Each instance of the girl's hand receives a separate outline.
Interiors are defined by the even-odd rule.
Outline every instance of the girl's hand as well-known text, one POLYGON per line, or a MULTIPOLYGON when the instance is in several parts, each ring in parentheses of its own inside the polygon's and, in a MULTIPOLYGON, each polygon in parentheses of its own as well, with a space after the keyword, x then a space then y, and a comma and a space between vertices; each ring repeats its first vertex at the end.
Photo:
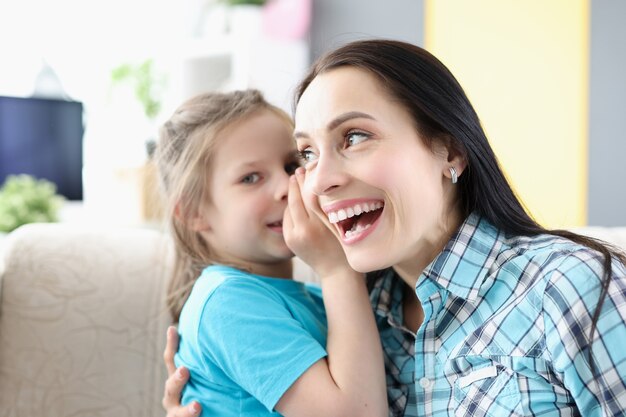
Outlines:
POLYGON ((168 378, 166 382, 162 401, 162 405, 167 413, 166 417, 194 417, 199 415, 201 410, 200 404, 195 401, 186 406, 182 406, 180 402, 182 391, 189 378, 189 372, 185 367, 176 368, 174 361, 174 356, 178 348, 178 334, 175 327, 170 326, 167 331, 167 341, 164 353, 164 362, 168 371, 168 378))
POLYGON ((283 230, 286 243, 293 252, 313 268, 320 278, 328 326, 328 339, 326 345, 328 357, 317 362, 298 378, 276 404, 276 410, 284 416, 329 416, 333 415, 388 416, 384 359, 379 336, 363 275, 350 268, 343 250, 326 216, 321 210, 315 196, 308 193, 302 194, 303 171, 300 167, 290 179, 288 199, 288 206, 283 217, 283 230))
POLYGON ((333 235, 330 226, 325 224, 326 217, 313 195, 309 196, 306 203, 301 191, 304 178, 304 172, 303 168, 298 168, 295 173, 290 179, 288 198, 288 203, 283 220, 283 229, 285 241, 290 249, 316 272, 321 278, 332 275, 338 271, 351 270, 337 237, 333 235))

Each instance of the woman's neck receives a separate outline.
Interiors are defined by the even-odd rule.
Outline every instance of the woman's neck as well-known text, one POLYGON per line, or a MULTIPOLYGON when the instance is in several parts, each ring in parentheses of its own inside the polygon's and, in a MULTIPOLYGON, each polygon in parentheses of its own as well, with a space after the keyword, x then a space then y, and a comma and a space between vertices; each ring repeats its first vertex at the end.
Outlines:
POLYGON ((405 286, 402 300, 403 316, 403 325, 408 329, 416 334, 423 321, 424 317, 423 309, 412 287, 405 286))
POLYGON ((426 233, 422 240, 416 243, 414 249, 407 252, 411 254, 403 260, 393 265, 393 268, 398 275, 410 288, 415 289, 416 284, 419 277, 429 264, 440 254, 451 238, 458 230, 462 223, 465 219, 458 210, 453 210, 445 215, 440 223, 433 227, 433 231, 427 237, 426 233))

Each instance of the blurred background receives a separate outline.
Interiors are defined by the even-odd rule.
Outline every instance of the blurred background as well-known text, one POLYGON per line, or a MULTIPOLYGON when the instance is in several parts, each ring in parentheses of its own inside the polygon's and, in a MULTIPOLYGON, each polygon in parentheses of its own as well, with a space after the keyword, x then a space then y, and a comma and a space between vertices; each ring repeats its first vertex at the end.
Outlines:
MULTIPOLYGON (((443 61, 459 79, 476 108, 492 144, 517 193, 537 220, 547 227, 626 226, 626 187, 624 183, 626 142, 626 2, 622 0, 477 0, 461 2, 454 0, 182 0, 110 0, 103 3, 72 0, 0 2, 0 184, 16 173, 50 181, 65 199, 51 205, 60 208, 60 221, 146 226, 158 223, 159 216, 151 154, 158 127, 184 99, 203 91, 258 87, 270 101, 290 112, 293 89, 312 61, 326 51, 352 40, 379 37, 404 40, 425 47, 443 61)), ((14 181, 10 191, 0 191, 0 225, 20 223, 19 214, 40 203, 13 203, 22 188, 41 197, 50 191, 14 181)))

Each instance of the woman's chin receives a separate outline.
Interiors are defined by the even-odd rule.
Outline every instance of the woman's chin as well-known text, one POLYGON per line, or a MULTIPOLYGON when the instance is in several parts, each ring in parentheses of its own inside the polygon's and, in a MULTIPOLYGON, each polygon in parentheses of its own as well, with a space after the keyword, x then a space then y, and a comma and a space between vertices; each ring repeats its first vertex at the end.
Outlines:
POLYGON ((362 256, 352 255, 346 254, 348 263, 352 269, 360 273, 368 273, 374 271, 380 270, 386 268, 387 266, 383 264, 372 256, 362 256))

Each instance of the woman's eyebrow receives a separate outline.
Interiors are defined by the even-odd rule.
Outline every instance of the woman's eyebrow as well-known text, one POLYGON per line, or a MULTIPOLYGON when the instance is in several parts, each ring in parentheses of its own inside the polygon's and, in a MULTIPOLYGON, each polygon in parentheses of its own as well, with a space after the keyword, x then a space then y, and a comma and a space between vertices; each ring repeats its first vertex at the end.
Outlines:
POLYGON ((294 139, 305 138, 309 138, 309 135, 307 133, 303 132, 295 131, 293 135, 294 139))
POLYGON ((333 130, 343 123, 349 120, 359 118, 364 118, 372 120, 375 120, 375 118, 369 114, 357 111, 353 111, 342 114, 334 119, 328 124, 327 129, 329 131, 333 130))
MULTIPOLYGON (((327 126, 327 131, 332 131, 343 123, 349 120, 359 118, 364 118, 372 120, 376 120, 374 117, 366 113, 361 112, 357 111, 350 111, 342 114, 330 121, 327 126)), ((294 139, 303 138, 309 138, 309 136, 306 132, 294 131, 294 139)))

